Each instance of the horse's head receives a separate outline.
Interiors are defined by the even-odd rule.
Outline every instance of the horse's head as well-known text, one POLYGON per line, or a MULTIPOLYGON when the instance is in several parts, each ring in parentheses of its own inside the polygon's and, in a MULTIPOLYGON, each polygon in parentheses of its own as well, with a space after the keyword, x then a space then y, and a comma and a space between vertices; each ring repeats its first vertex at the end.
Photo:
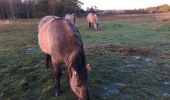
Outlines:
POLYGON ((78 98, 78 100, 89 100, 88 85, 88 74, 90 70, 91 65, 89 63, 88 65, 87 63, 85 72, 87 75, 87 77, 83 78, 80 84, 80 80, 78 79, 80 79, 77 72, 73 69, 72 68, 72 73, 73 73, 70 79, 70 84, 71 88, 78 98))
POLYGON ((94 30, 98 31, 98 23, 94 23, 93 26, 94 30))
POLYGON ((72 13, 72 16, 76 17, 76 14, 74 13, 72 13))

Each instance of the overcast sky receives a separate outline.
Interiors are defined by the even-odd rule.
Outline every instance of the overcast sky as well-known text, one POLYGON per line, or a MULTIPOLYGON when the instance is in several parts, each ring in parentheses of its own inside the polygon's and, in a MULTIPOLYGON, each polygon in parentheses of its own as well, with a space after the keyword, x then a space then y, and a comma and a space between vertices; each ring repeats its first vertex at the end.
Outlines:
POLYGON ((96 6, 99 8, 97 9, 103 10, 118 9, 116 10, 129 9, 133 9, 144 8, 152 6, 157 6, 163 4, 169 4, 170 6, 170 0, 80 0, 80 1, 85 4, 81 7, 86 10, 87 7, 96 6))

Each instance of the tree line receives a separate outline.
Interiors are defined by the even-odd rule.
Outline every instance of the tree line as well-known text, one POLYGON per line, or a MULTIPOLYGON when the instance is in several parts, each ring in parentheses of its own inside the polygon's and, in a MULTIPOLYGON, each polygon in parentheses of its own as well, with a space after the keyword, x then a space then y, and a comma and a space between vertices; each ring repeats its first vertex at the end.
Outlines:
POLYGON ((170 6, 167 4, 162 4, 164 5, 160 5, 155 7, 150 7, 143 9, 127 10, 125 10, 125 14, 146 14, 159 13, 169 13, 170 11, 170 6))
POLYGON ((77 13, 75 14, 80 15, 85 11, 81 9, 81 5, 84 4, 78 0, 0 0, 0 19, 7 19, 24 18, 33 18, 42 17, 46 15, 52 15, 63 16, 67 13, 77 13))
POLYGON ((87 13, 91 12, 95 12, 99 15, 103 15, 105 16, 109 15, 126 14, 140 14, 157 13, 163 13, 170 12, 170 6, 166 4, 155 7, 151 7, 144 9, 125 10, 120 11, 114 10, 106 11, 102 10, 98 10, 96 6, 88 7, 87 8, 85 12, 81 7, 84 4, 78 0, 0 0, 0 19, 9 19, 30 18, 38 18, 42 17, 46 15, 54 15, 62 17, 67 13, 74 13, 78 16, 83 16, 87 15, 87 13))
POLYGON ((156 7, 150 7, 145 9, 145 10, 150 12, 151 13, 169 13, 170 11, 170 6, 168 4, 164 4, 156 7))
POLYGON ((32 13, 33 9, 32 11, 33 5, 33 1, 31 0, 28 1, 28 0, 24 2, 21 0, 0 0, 0 18, 3 19, 7 19, 22 18, 28 18, 32 17, 32 13))

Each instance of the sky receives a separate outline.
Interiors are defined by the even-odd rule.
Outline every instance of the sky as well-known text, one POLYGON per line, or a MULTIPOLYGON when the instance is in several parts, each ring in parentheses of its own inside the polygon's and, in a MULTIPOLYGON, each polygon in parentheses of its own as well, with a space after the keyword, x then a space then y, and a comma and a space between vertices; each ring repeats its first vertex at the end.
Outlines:
POLYGON ((103 10, 114 10, 112 9, 118 10, 131 9, 135 9, 144 8, 156 6, 163 4, 169 4, 170 6, 170 0, 78 0, 80 1, 85 4, 81 7, 86 10, 87 7, 96 6, 97 6, 98 9, 103 10))

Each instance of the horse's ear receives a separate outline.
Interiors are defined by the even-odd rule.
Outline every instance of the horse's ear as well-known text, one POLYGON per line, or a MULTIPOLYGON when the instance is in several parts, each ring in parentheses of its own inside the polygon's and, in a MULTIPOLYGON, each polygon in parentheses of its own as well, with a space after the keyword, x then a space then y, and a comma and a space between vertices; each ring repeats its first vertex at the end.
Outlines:
POLYGON ((77 75, 77 73, 74 69, 73 71, 73 74, 76 75, 77 75))
POLYGON ((91 70, 91 66, 93 65, 89 64, 86 64, 86 68, 88 72, 89 71, 91 70))

